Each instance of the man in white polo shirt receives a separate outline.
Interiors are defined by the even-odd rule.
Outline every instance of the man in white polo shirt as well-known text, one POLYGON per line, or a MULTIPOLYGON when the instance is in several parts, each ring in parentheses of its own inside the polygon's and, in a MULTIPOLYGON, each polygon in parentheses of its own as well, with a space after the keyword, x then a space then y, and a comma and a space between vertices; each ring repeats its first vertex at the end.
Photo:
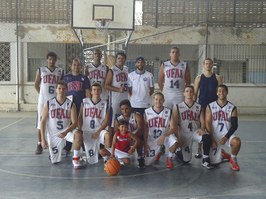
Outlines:
POLYGON ((128 90, 130 97, 130 101, 132 106, 132 110, 135 112, 139 112, 143 115, 145 109, 151 106, 151 95, 153 94, 154 90, 154 79, 153 74, 145 70, 145 59, 142 57, 137 57, 136 60, 135 67, 136 65, 136 70, 132 72, 128 75, 128 90))

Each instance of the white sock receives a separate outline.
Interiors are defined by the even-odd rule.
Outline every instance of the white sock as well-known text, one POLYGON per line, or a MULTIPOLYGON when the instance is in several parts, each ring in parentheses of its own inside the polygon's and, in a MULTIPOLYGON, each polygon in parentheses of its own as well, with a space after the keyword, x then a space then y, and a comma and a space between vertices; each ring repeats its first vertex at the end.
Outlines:
POLYGON ((38 141, 38 145, 40 145, 42 143, 38 141))
POLYGON ((108 156, 103 156, 103 158, 104 162, 108 160, 108 156))
POLYGON ((208 158, 209 156, 208 155, 204 155, 203 153, 203 158, 208 158))
POLYGON ((231 157, 232 159, 236 158, 236 155, 231 154, 231 157))
POLYGON ((73 157, 79 157, 79 150, 74 150, 73 153, 73 157))

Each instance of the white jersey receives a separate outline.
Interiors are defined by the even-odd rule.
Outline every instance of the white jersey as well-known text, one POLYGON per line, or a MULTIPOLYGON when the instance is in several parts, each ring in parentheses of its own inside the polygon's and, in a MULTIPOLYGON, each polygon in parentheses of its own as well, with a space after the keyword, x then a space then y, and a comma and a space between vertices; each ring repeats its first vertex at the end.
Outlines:
POLYGON ((145 113, 144 118, 145 116, 145 121, 147 122, 149 131, 148 136, 148 142, 153 141, 155 140, 163 134, 169 129, 170 125, 171 114, 171 110, 169 108, 165 107, 158 113, 152 107, 145 109, 145 113))
POLYGON ((100 100, 99 102, 95 103, 89 98, 84 98, 83 101, 83 123, 82 130, 91 133, 95 133, 101 126, 106 116, 107 108, 107 101, 105 100, 100 100))
POLYGON ((212 117, 212 123, 213 135, 216 140, 219 140, 226 135, 228 131, 231 127, 231 118, 233 110, 236 108, 232 103, 228 101, 222 108, 216 101, 214 102, 213 102, 208 105, 211 111, 212 117))
MULTIPOLYGON (((132 134, 138 127, 137 122, 135 117, 135 113, 133 111, 130 116, 129 120, 127 120, 129 123, 129 130, 132 134)), ((122 119, 126 120, 125 119, 123 115, 121 115, 117 117, 117 121, 118 121, 122 119)))
POLYGON ((47 127, 48 136, 54 137, 65 131, 71 124, 71 109, 73 105, 73 102, 67 98, 66 99, 64 102, 65 103, 60 104, 55 97, 47 101, 48 105, 48 116, 47 123, 46 127, 47 127))
POLYGON ((173 104, 174 105, 182 102, 184 99, 183 93, 185 85, 185 74, 187 66, 187 62, 180 61, 177 65, 173 65, 170 61, 167 61, 163 63, 164 71, 164 82, 163 91, 162 91, 165 97, 165 105, 169 107, 171 109, 173 104))
POLYGON ((200 119, 201 109, 201 105, 196 102, 195 101, 191 107, 189 107, 184 101, 180 103, 177 106, 179 114, 179 122, 181 129, 181 133, 184 134, 188 134, 192 135, 194 132, 200 128, 200 119))
POLYGON ((39 68, 39 72, 41 79, 40 85, 39 102, 41 104, 43 104, 48 100, 56 96, 55 89, 56 91, 56 85, 59 80, 62 79, 62 78, 64 74, 64 70, 61 68, 57 67, 56 66, 52 72, 47 66, 44 66, 39 68))
POLYGON ((87 65, 87 69, 86 73, 91 85, 96 82, 100 84, 102 87, 101 99, 107 100, 108 98, 108 94, 106 90, 104 88, 104 80, 105 80, 108 68, 105 65, 101 64, 97 67, 91 63, 87 65))
MULTIPOLYGON (((128 67, 124 65, 122 70, 116 66, 114 64, 111 69, 113 74, 112 85, 112 86, 116 87, 120 87, 122 86, 127 87, 128 85, 128 67)), ((112 104, 117 103, 115 104, 119 104, 121 100, 126 99, 128 99, 128 92, 126 91, 122 93, 118 92, 112 92, 112 95, 111 100, 112 104)))
POLYGON ((132 87, 132 94, 130 100, 132 107, 137 108, 146 108, 150 107, 151 102, 150 89, 152 87, 154 87, 154 79, 152 73, 145 71, 145 72, 141 74, 136 71, 132 71, 128 76, 128 87, 132 87))

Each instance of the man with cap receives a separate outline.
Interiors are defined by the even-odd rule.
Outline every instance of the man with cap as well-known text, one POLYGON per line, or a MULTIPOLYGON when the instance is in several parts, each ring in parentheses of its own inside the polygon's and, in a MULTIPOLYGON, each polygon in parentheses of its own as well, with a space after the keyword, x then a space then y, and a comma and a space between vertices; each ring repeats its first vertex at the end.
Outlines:
POLYGON ((128 90, 130 98, 130 102, 132 106, 132 110, 135 112, 139 112, 143 115, 145 109, 151 106, 151 95, 153 94, 154 90, 154 79, 153 74, 145 70, 145 59, 142 57, 137 57, 135 62, 136 70, 128 74, 128 90))

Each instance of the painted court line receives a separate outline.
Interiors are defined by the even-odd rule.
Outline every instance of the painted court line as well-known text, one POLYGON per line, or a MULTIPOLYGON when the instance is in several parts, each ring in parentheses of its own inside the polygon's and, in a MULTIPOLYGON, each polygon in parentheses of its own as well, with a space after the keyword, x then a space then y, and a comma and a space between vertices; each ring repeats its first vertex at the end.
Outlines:
POLYGON ((0 129, 1 132, 2 130, 7 128, 23 120, 25 118, 22 118, 12 123, 1 128, 0 129))

